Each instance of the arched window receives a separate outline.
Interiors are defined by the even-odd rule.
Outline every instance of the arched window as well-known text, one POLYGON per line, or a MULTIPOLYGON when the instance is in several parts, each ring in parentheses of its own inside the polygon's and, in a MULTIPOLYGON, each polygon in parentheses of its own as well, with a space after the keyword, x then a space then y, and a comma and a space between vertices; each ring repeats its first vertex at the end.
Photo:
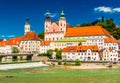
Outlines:
POLYGON ((46 27, 47 29, 47 24, 46 27))
POLYGON ((61 25, 62 27, 62 22, 61 25))

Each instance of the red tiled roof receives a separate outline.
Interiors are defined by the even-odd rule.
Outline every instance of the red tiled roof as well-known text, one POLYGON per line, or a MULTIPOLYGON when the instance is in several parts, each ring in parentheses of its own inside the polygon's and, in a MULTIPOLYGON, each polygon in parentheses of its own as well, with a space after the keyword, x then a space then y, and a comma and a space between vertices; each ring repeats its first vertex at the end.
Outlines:
POLYGON ((11 45, 18 45, 22 39, 24 37, 22 36, 16 38, 12 38, 9 40, 0 42, 0 46, 11 45))
POLYGON ((83 26, 85 27, 81 27, 67 28, 67 30, 65 36, 68 37, 81 36, 85 36, 98 35, 106 35, 110 37, 111 37, 110 33, 106 30, 100 26, 83 26))
POLYGON ((118 41, 116 42, 120 44, 120 40, 116 40, 118 41))
POLYGON ((77 50, 85 50, 90 49, 94 51, 98 51, 99 49, 97 45, 91 45, 89 46, 78 46, 77 50))
POLYGON ((42 46, 50 45, 51 41, 42 41, 41 43, 41 47, 42 46))
POLYGON ((77 50, 77 46, 71 46, 66 48, 65 48, 61 51, 64 52, 76 52, 77 50))
POLYGON ((62 52, 77 52, 77 50, 80 50, 85 51, 89 49, 91 49, 93 51, 98 51, 99 49, 97 45, 92 45, 88 46, 71 46, 63 49, 62 52))
POLYGON ((25 36, 18 36, 20 37, 12 38, 9 40, 8 40, 6 45, 18 45, 23 38, 25 36))
POLYGON ((107 43, 117 43, 117 40, 114 38, 104 38, 104 42, 107 43))
POLYGON ((7 41, 1 41, 0 44, 0 46, 5 46, 7 43, 7 41))
POLYGON ((40 40, 40 39, 34 31, 30 32, 27 32, 27 33, 23 38, 22 40, 40 40))

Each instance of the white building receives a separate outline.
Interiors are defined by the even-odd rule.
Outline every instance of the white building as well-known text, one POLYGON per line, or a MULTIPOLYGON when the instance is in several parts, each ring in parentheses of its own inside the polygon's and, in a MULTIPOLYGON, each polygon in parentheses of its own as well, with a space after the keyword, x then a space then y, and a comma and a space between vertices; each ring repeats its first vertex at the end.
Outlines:
POLYGON ((108 61, 117 62, 118 60, 118 54, 117 50, 116 50, 112 48, 105 48, 100 51, 102 54, 101 59, 102 57, 102 61, 108 61))
POLYGON ((66 59, 67 60, 74 60, 79 59, 81 61, 99 61, 100 60, 99 56, 98 51, 99 50, 97 45, 93 45, 89 46, 71 46, 63 49, 62 54, 62 60, 66 59))
POLYGON ((32 32, 27 32, 25 36, 22 38, 19 46, 20 48, 20 52, 34 53, 39 52, 40 44, 40 39, 39 38, 34 31, 30 31, 32 32))
POLYGON ((51 48, 51 44, 50 46, 51 42, 52 41, 42 41, 40 45, 40 47, 39 52, 42 53, 46 53, 48 49, 49 51, 51 48))

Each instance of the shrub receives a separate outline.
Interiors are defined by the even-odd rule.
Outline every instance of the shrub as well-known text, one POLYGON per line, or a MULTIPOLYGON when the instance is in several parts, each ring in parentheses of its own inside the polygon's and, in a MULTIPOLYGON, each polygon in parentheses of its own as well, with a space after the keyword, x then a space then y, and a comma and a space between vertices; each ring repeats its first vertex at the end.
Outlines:
POLYGON ((60 61, 58 61, 58 65, 62 65, 62 62, 60 61))
POLYGON ((80 66, 81 64, 79 60, 77 59, 75 62, 76 67, 77 66, 80 66))

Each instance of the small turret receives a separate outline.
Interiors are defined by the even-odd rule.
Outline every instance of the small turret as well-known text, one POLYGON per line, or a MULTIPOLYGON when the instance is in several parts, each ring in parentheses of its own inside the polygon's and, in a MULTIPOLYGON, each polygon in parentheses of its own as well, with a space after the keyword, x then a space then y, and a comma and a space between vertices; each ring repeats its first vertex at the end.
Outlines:
POLYGON ((46 13, 46 19, 48 20, 49 19, 50 21, 50 14, 49 9, 46 13))
POLYGON ((60 31, 63 31, 65 35, 66 29, 66 20, 65 15, 63 11, 63 9, 60 15, 59 23, 60 31))
POLYGON ((63 9, 60 15, 60 19, 65 19, 65 15, 63 9))

